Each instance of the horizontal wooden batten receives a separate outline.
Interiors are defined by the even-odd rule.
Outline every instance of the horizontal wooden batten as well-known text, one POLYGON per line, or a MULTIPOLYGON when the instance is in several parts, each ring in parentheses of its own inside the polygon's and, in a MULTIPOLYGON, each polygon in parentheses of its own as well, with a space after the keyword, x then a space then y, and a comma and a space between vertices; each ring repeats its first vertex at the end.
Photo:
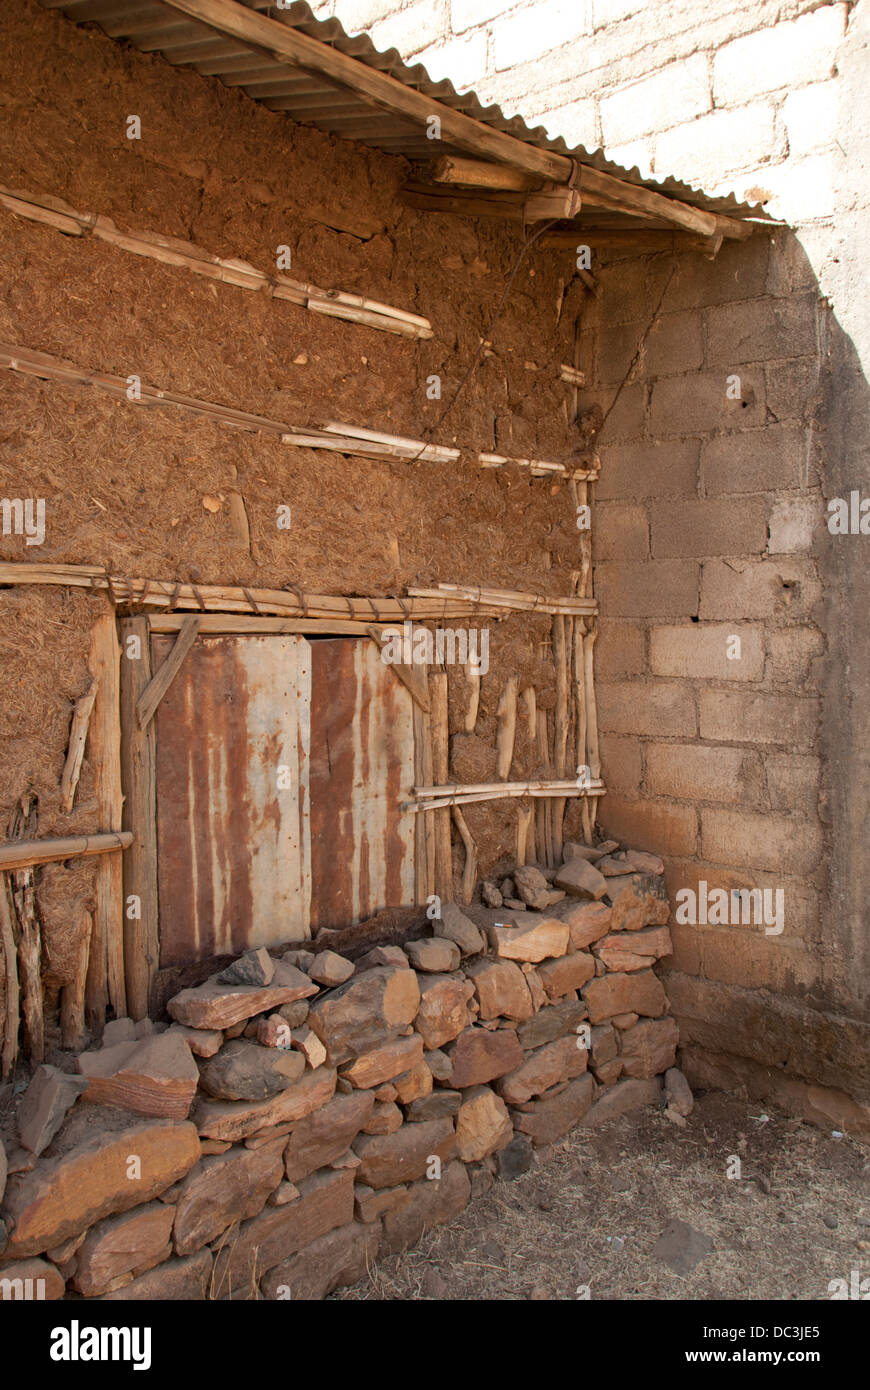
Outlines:
MULTIPOLYGON (((368 628, 381 626, 363 620, 353 621, 323 618, 287 618, 207 613, 200 615, 198 635, 202 637, 225 635, 296 635, 349 636, 368 637, 368 628)), ((150 630, 156 634, 178 633, 187 618, 183 614, 154 612, 149 618, 150 630)))
POLYGON ((50 862, 105 854, 128 848, 134 842, 132 833, 124 831, 114 831, 74 837, 37 840, 18 840, 0 844, 0 870, 4 871, 22 868, 50 862))
POLYGON ((474 586, 453 585, 444 583, 433 589, 417 587, 409 588, 408 593, 413 597, 423 598, 444 597, 464 598, 472 604, 523 611, 538 612, 544 614, 587 615, 597 613, 598 609, 597 601, 590 597, 572 596, 566 597, 534 594, 517 591, 505 591, 474 586))
POLYGON ((191 243, 148 231, 126 233, 119 230, 111 219, 97 214, 79 212, 61 200, 15 191, 0 185, 0 204, 15 214, 54 228, 68 235, 96 237, 117 248, 188 271, 234 287, 268 294, 271 298, 290 302, 309 310, 417 339, 431 338, 434 332, 428 319, 360 296, 338 291, 326 290, 279 275, 265 273, 244 260, 220 258, 191 243))
POLYGON ((416 789, 414 798, 404 802, 402 808, 414 812, 432 811, 449 807, 488 801, 527 798, 548 798, 597 797, 606 794, 606 789, 602 781, 594 778, 581 787, 577 780, 560 779, 551 781, 517 782, 503 782, 491 784, 448 785, 416 789))

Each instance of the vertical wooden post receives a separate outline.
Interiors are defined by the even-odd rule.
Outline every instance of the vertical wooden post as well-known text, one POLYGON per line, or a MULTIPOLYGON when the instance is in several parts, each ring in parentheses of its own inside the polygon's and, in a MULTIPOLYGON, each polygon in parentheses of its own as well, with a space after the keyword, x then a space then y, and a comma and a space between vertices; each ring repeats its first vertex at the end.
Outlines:
MULTIPOLYGON (((429 874, 428 869, 427 814, 419 810, 415 815, 414 838, 415 901, 417 905, 424 905, 428 895, 429 874)), ((425 785, 425 756, 424 745, 428 740, 428 731, 424 725, 424 711, 415 701, 412 708, 414 743, 414 779, 417 786, 425 785)))
MULTIPOLYGON (((527 732, 530 751, 530 762, 529 773, 534 777, 534 766, 537 755, 537 715, 536 692, 534 687, 528 686, 523 690, 521 698, 524 704, 527 723, 527 732)), ((537 812, 533 804, 530 808, 526 833, 526 863, 538 863, 538 856, 536 829, 537 812)))
POLYGON ((18 1051, 19 1013, 19 999, 20 995, 17 962, 17 956, 10 899, 11 884, 7 874, 0 872, 0 943, 2 943, 4 970, 4 1014, 2 1036, 2 1050, 0 1054, 0 1082, 10 1078, 14 1069, 18 1051))
MULTIPOLYGON (((585 687, 588 710, 587 741, 588 762, 592 779, 599 779, 601 770, 597 718, 597 707, 594 686, 594 645, 598 632, 597 626, 593 626, 583 639, 585 687)), ((598 797, 591 797, 590 802, 590 820, 593 830, 597 813, 598 797)))
MULTIPOLYGON (((567 776, 567 752, 569 716, 568 707, 568 670, 566 628, 566 619, 562 614, 553 616, 552 639, 556 694, 554 758, 556 778, 563 779, 567 776)), ((563 844, 563 825, 565 798, 553 798, 552 825, 553 851, 557 861, 561 863, 563 844)))
MULTIPOLYGON (((436 670, 430 674, 429 679, 433 784, 441 786, 449 783, 448 697, 447 674, 436 670)), ((435 893, 444 901, 453 901, 454 896, 451 833, 451 815, 448 807, 433 811, 435 848, 435 893)))
MULTIPOLYGON (((92 632, 89 666, 96 688, 96 699, 89 730, 90 762, 94 768, 99 827, 106 830, 122 830, 121 743, 119 671, 120 651, 114 614, 108 613, 98 618, 92 632)), ((123 854, 119 852, 99 857, 96 865, 95 904, 85 995, 85 1008, 88 1027, 98 1035, 102 1033, 108 999, 118 1017, 126 1015, 127 1009, 124 970, 123 854)))
POLYGON ((123 918, 123 935, 127 1012, 136 1021, 148 1015, 153 977, 158 965, 159 942, 158 931, 156 804, 156 756, 155 723, 151 719, 143 730, 139 727, 136 711, 137 701, 151 678, 150 631, 146 617, 125 618, 120 625, 121 650, 120 672, 121 777, 124 796, 122 828, 132 831, 135 839, 123 857, 123 894, 126 905, 123 918), (140 916, 131 915, 137 909, 140 916))
MULTIPOLYGON (((552 841, 552 823, 550 813, 550 798, 539 798, 536 810, 538 821, 537 835, 540 853, 546 865, 551 867, 555 864, 552 841)), ((549 755, 547 711, 540 708, 537 712, 537 733, 538 755, 542 779, 549 779, 552 775, 552 769, 549 755)))

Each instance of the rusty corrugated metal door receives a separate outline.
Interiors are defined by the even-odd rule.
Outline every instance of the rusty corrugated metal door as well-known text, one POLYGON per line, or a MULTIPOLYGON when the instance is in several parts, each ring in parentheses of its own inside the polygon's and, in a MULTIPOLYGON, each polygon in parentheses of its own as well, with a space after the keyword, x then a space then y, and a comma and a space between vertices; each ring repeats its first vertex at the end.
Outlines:
POLYGON ((386 907, 414 903, 414 816, 400 809, 414 785, 413 700, 371 640, 325 639, 311 642, 311 745, 309 771, 311 815, 311 929, 352 925, 386 907))
MULTIPOLYGON (((301 637, 273 635, 200 638, 194 645, 156 714, 160 967, 178 965, 224 953, 239 953, 250 946, 275 944, 307 936, 310 881, 308 766, 311 669, 309 644, 301 637)), ((155 670, 168 651, 172 638, 153 638, 155 670)))

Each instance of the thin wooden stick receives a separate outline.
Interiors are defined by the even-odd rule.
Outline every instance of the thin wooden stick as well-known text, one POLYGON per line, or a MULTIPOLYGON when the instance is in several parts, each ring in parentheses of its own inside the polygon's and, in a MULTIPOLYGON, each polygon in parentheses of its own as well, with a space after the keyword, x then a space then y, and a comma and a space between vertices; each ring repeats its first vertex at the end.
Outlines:
MULTIPOLYGON (((425 897, 427 901, 435 895, 436 869, 436 842, 435 817, 434 813, 421 815, 419 819, 424 823, 426 847, 426 884, 425 897)), ((422 741, 422 765, 423 775, 429 784, 434 775, 433 770, 432 722, 430 710, 421 711, 422 741)))
POLYGON ((2 1041, 2 1052, 0 1056, 0 1080, 6 1081, 12 1076, 18 1051, 19 1011, 19 984, 16 947, 13 931, 10 901, 10 885, 7 874, 0 872, 0 943, 2 947, 4 963, 4 1015, 2 1041))
POLYGON ((466 678, 470 687, 469 694, 469 701, 464 720, 464 729, 466 733, 473 733, 475 728, 479 709, 481 678, 479 663, 475 662, 466 663, 465 670, 466 678))
POLYGON ((454 803, 451 807, 451 816, 457 827, 465 849, 465 861, 463 871, 461 890, 462 903, 471 903, 477 879, 478 856, 476 844, 470 832, 464 817, 458 806, 454 803))
MULTIPOLYGON (((80 935, 73 974, 62 987, 60 1001, 60 1021, 62 1046, 71 1050, 80 1050, 85 1046, 86 993, 91 941, 93 929, 93 918, 91 912, 86 912, 87 924, 86 930, 80 935)), ((100 1031, 105 1020, 105 1013, 100 1024, 100 1031)))
MULTIPOLYGON (((568 676, 566 618, 560 614, 553 617, 552 641, 556 694, 554 737, 554 762, 557 777, 565 778, 567 769, 568 712, 568 676)), ((558 799, 551 804, 553 851, 558 863, 562 859, 564 803, 558 799)))
POLYGON ((497 760, 497 774, 500 779, 506 781, 509 777, 514 754, 517 708, 518 676, 512 676, 506 681, 497 709, 497 733, 496 738, 497 760))
MULTIPOLYGON (((584 636, 584 670, 586 694, 588 707, 587 744, 587 759, 593 783, 600 777, 600 760, 597 717, 597 707, 594 686, 594 668, 593 651, 598 632, 597 626, 584 636)), ((597 814, 597 797, 590 802, 590 816, 593 830, 597 814)))
MULTIPOLYGON (((21 1007, 25 1048, 30 1059, 36 1065, 44 1061, 44 1026, 41 963, 42 948, 41 925, 36 899, 32 862, 16 867, 11 875, 13 927, 17 924, 19 973, 21 985, 21 1007)), ((26 843, 25 837, 37 829, 36 799, 27 792, 17 804, 9 828, 10 840, 14 846, 26 843)))
POLYGON ((521 866, 529 862, 528 851, 528 841, 529 831, 532 823, 533 809, 532 804, 518 806, 517 811, 516 854, 516 863, 521 866))
POLYGON ((606 789, 600 780, 595 780, 589 788, 579 788, 576 780, 565 779, 551 782, 524 782, 449 786, 427 789, 427 795, 417 796, 402 803, 402 809, 414 812, 423 812, 447 806, 466 804, 479 801, 523 798, 528 797, 542 799, 594 796, 604 795, 606 789))
MULTIPOLYGON (((433 777, 440 783, 446 782, 449 775, 448 698, 448 680, 445 672, 431 672, 429 678, 432 756, 433 777)), ((434 818, 435 840, 435 893, 444 901, 452 901, 454 896, 450 812, 445 808, 438 808, 434 818)))
MULTIPOLYGON (((428 878, 426 816, 418 816, 415 821, 414 833, 415 856, 414 861, 415 883, 415 900, 417 905, 425 905, 428 894, 428 878)), ((412 712, 414 743, 414 772, 415 780, 425 777, 424 756, 424 740, 428 737, 424 724, 424 709, 415 702, 412 712)))
POLYGON ((195 641, 199 631, 200 620, 196 615, 186 618, 168 655, 142 692, 137 701, 136 710, 136 718, 140 729, 145 729, 153 717, 161 701, 179 672, 187 654, 195 641))
POLYGON ((597 606, 594 600, 574 595, 565 597, 550 596, 461 585, 441 583, 435 589, 412 587, 407 590, 411 597, 428 598, 452 596, 456 598, 463 598, 483 605, 513 609, 520 611, 533 611, 545 614, 576 614, 583 615, 596 611, 597 606))
MULTIPOLYGON (((549 806, 546 801, 542 801, 536 812, 538 823, 538 831, 537 835, 539 850, 544 854, 545 864, 552 866, 553 862, 551 827, 549 812, 549 806)), ((549 755, 547 735, 547 718, 545 709, 537 709, 536 735, 539 764, 545 773, 549 773, 553 770, 549 755)))
MULTIPOLYGON (((535 688, 528 685, 521 693, 527 726, 527 735, 533 764, 537 756, 537 698, 535 688)), ((532 806, 527 833, 527 862, 537 863, 537 856, 538 809, 532 806)))
MULTIPOLYGON (((120 653, 115 616, 110 612, 98 617, 92 631, 89 667, 97 687, 96 702, 90 730, 90 756, 94 771, 99 823, 118 833, 122 826, 120 699, 120 653)), ((124 964, 123 855, 113 853, 99 856, 96 866, 95 895, 85 996, 85 1014, 89 1029, 100 1037, 105 1021, 107 995, 117 1017, 127 1016, 124 964)))
MULTIPOLYGON (((579 769, 587 764, 587 736, 588 714, 585 687, 585 672, 583 642, 586 628, 583 620, 578 619, 575 625, 573 648, 574 689, 576 706, 576 759, 579 777, 579 769)), ((589 822, 589 803, 585 799, 581 806, 584 841, 591 844, 591 826, 589 822)))
POLYGON ((88 729, 97 691, 96 682, 92 680, 86 693, 76 700, 71 723, 67 755, 61 779, 60 790, 60 808, 67 814, 71 812, 80 775, 88 733, 88 729))

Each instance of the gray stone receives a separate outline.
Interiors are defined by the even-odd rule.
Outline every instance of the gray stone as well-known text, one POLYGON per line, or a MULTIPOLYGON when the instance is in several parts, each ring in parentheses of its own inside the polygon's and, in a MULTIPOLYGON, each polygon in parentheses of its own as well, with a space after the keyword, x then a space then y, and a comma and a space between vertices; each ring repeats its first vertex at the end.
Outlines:
MULTIPOLYGON (((82 1093, 88 1089, 89 1083, 87 1077, 66 1074, 51 1065, 38 1066, 19 1106, 17 1120, 21 1145, 35 1155, 41 1154, 48 1146, 60 1127, 68 1111, 82 1093)), ((0 1165, 5 1174, 5 1159, 0 1165)), ((0 1180, 0 1193, 4 1184, 0 1180)))
POLYGON ((440 921, 438 929, 438 935, 455 943, 463 956, 481 953, 485 948, 485 943, 479 928, 453 903, 442 903, 440 921))
POLYGON ((668 1105, 680 1115, 686 1117, 691 1113, 694 1106, 694 1097, 690 1086, 686 1078, 680 1069, 676 1067, 671 1067, 665 1073, 665 1087, 668 1105))
POLYGON ((133 1041, 137 1038, 136 1025, 133 1020, 128 1017, 121 1017, 106 1023, 103 1032, 101 1042, 103 1047, 108 1047, 119 1043, 133 1041))
POLYGON ((457 1113, 462 1102, 462 1095, 460 1091, 441 1088, 411 1102, 405 1109, 406 1120, 410 1122, 426 1121, 457 1113))
POLYGON ((200 1070, 200 1086, 207 1094, 221 1100, 264 1100, 279 1093, 301 1077, 305 1069, 305 1057, 299 1052, 265 1048, 251 1041, 237 1040, 227 1044, 212 1058, 205 1061, 200 1070))
POLYGON ((275 965, 265 947, 247 952, 217 976, 217 983, 222 984, 238 984, 264 987, 269 985, 274 975, 275 965))
POLYGON ((503 1149, 495 1155, 498 1175, 502 1180, 511 1181, 528 1171, 534 1163, 534 1150, 530 1141, 523 1135, 516 1135, 514 1139, 503 1149))
POLYGON ((608 881, 591 863, 579 856, 574 856, 558 871, 554 880, 554 885, 573 895, 599 900, 608 892, 608 881))
POLYGON ((583 1000, 569 1000, 562 1003, 545 1007, 534 1017, 519 1024, 516 1029, 518 1038, 524 1051, 534 1049, 556 1040, 572 1030, 588 1016, 587 1008, 583 1000))

